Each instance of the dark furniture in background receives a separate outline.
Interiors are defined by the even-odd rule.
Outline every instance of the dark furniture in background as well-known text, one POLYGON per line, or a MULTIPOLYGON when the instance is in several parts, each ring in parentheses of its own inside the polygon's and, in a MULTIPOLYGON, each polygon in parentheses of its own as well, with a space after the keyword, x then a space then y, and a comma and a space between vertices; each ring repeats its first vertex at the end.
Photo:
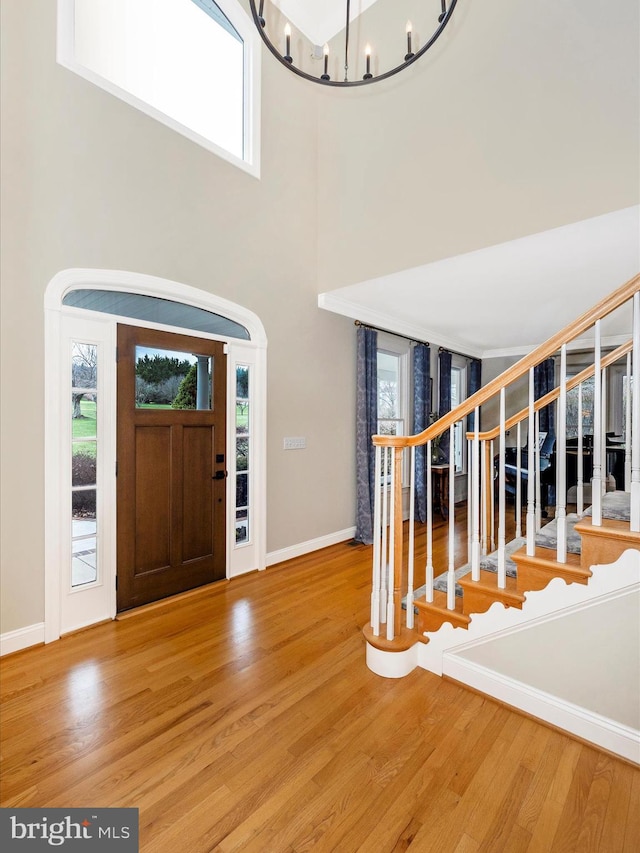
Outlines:
MULTIPOLYGON (((540 463, 542 502, 544 506, 555 505, 556 461, 555 436, 551 434, 545 438, 540 451, 540 463)), ((612 474, 615 480, 615 487, 621 491, 624 487, 625 449, 623 444, 616 440, 614 433, 607 433, 606 442, 606 463, 603 477, 612 474)), ((567 490, 577 485, 578 465, 578 438, 567 438, 566 483, 567 490)), ((505 461, 505 489, 507 494, 515 496, 518 473, 517 462, 517 447, 506 448, 505 461)), ((593 473, 593 435, 584 435, 582 444, 583 466, 583 483, 589 484, 593 473)), ((521 450, 521 476, 523 502, 526 501, 528 478, 528 450, 526 445, 521 450)), ((497 490, 499 457, 495 456, 494 463, 497 490)))

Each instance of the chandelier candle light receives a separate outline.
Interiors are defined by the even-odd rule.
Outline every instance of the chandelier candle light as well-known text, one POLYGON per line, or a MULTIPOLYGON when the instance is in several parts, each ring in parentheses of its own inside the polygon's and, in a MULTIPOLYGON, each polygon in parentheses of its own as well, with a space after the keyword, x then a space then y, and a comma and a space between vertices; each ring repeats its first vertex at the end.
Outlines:
POLYGON ((291 27, 289 23, 287 23, 284 28, 285 36, 286 49, 285 51, 284 60, 289 63, 292 63, 292 57, 290 54, 291 46, 290 48, 291 40, 291 27))
POLYGON ((405 62, 409 61, 415 55, 412 51, 412 24, 410 20, 406 24, 407 44, 407 53, 405 56, 405 62))
POLYGON ((328 24, 329 12, 335 12, 335 2, 331 9, 312 0, 302 0, 298 7, 306 2, 309 7, 299 23, 291 3, 285 12, 285 3, 278 0, 250 0, 250 8, 254 22, 269 51, 287 68, 305 79, 328 86, 342 87, 363 85, 390 77, 417 61, 437 40, 451 19, 458 0, 441 0, 440 14, 426 2, 417 29, 410 19, 406 23, 406 54, 401 54, 402 34, 398 34, 398 60, 383 59, 393 51, 393 45, 389 45, 388 29, 380 34, 379 40, 369 31, 384 13, 392 21, 402 0, 363 0, 364 11, 355 15, 351 14, 351 0, 345 0, 344 25, 340 25, 340 15, 328 24), (364 73, 360 79, 355 78, 351 58, 358 66, 363 48, 351 45, 352 25, 357 18, 357 32, 368 39, 364 52, 364 73), (339 56, 344 49, 344 80, 331 79, 329 63, 336 46, 339 56), (397 61, 393 67, 372 73, 372 45, 382 45, 387 51, 376 48, 375 72, 379 65, 397 61), (298 45, 308 38, 306 31, 317 33, 318 41, 308 40, 309 52, 303 50, 301 56, 298 45), (284 53, 281 52, 282 17, 289 14, 291 18, 284 25, 284 53), (292 24, 296 27, 295 58, 291 46, 292 24), (311 73, 313 60, 320 60, 322 72, 311 73), (429 31, 434 27, 431 37, 424 40, 424 33, 429 31), (318 8, 325 15, 318 20, 318 8), (275 29, 275 43, 269 35, 275 29), (315 25, 308 23, 315 19, 315 25))
POLYGON ((324 68, 323 75, 321 75, 321 80, 327 81, 331 79, 328 73, 329 48, 328 43, 325 43, 323 48, 324 64, 324 68))

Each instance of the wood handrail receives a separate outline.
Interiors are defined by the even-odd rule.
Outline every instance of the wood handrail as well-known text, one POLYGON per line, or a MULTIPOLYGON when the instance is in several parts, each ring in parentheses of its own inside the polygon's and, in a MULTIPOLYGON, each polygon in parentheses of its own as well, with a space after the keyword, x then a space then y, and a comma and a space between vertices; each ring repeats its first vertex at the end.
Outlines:
MULTIPOLYGON (((625 355, 632 351, 634 341, 630 340, 601 358, 601 368, 605 368, 616 362, 625 355)), ((566 388, 569 392, 586 380, 592 377, 595 371, 595 364, 589 366, 575 376, 567 380, 566 388)), ((535 401, 534 410, 539 411, 560 397, 560 387, 558 387, 535 401)), ((528 417, 529 410, 527 406, 505 421, 505 431, 512 428, 528 417)), ((494 439, 500 435, 500 425, 490 430, 478 433, 479 441, 486 441, 494 439)), ((475 437, 475 432, 466 432, 466 437, 472 441, 475 437)))
POLYGON ((633 297, 636 292, 640 291, 640 274, 639 273, 535 349, 488 383, 456 407, 420 433, 410 436, 390 436, 374 435, 372 439, 375 446, 401 447, 400 448, 423 445, 439 436, 447 429, 490 399, 502 389, 527 374, 529 370, 558 351, 562 345, 574 340, 589 329, 599 320, 611 313, 633 297))

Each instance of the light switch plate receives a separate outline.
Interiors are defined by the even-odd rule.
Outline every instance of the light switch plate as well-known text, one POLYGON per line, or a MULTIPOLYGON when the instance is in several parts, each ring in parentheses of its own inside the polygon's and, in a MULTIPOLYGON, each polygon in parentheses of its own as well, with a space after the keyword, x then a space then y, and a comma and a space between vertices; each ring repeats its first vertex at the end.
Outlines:
POLYGON ((283 441, 283 450, 306 449, 306 437, 285 437, 283 441))

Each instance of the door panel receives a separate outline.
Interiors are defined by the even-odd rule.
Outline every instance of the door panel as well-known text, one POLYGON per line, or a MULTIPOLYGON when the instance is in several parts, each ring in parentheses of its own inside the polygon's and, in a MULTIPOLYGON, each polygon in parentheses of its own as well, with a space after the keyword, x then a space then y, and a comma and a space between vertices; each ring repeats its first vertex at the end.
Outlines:
POLYGON ((215 437, 208 428, 196 427, 183 427, 183 560, 188 561, 209 556, 214 552, 213 534, 214 488, 215 481, 210 477, 207 490, 198 488, 203 469, 214 473, 214 455, 213 450, 215 437))
POLYGON ((138 426, 135 430, 135 565, 137 572, 145 572, 160 568, 168 568, 171 564, 171 491, 172 487, 171 440, 171 427, 144 427, 138 426))
POLYGON ((118 467, 117 490, 118 548, 118 611, 130 608, 225 577, 226 488, 225 449, 226 358, 223 343, 124 325, 118 327, 118 467), (183 371, 167 378, 163 371, 183 371), (189 408, 172 408, 172 402, 189 408))

